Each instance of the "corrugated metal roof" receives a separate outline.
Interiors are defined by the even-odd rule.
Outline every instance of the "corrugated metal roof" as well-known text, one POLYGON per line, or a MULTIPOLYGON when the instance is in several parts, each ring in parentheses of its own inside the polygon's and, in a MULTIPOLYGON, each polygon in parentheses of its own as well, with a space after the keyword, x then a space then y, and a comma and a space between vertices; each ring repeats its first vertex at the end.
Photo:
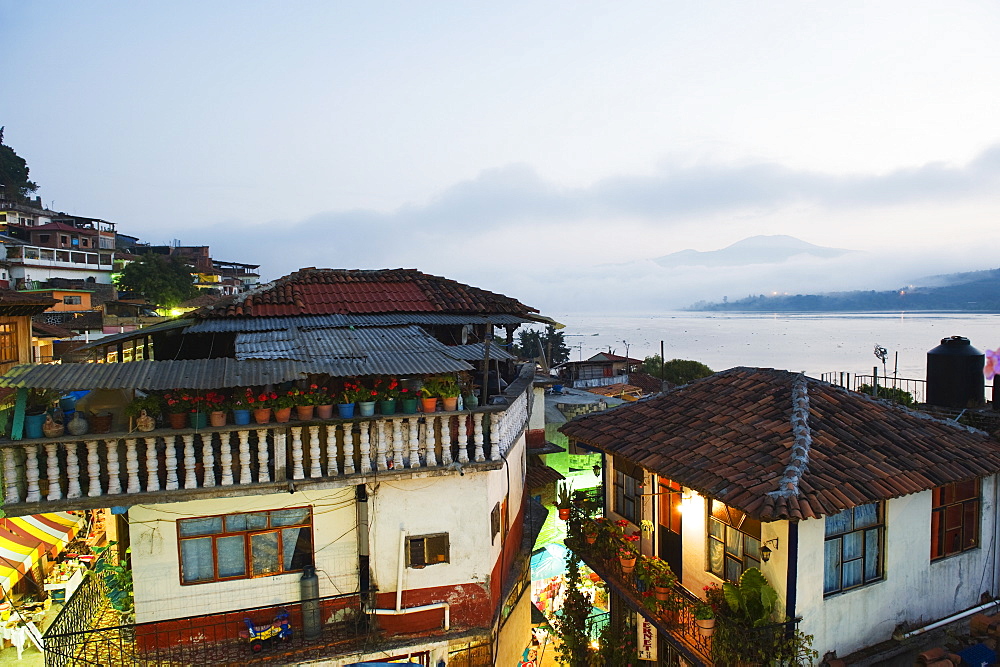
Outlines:
POLYGON ((374 353, 396 352, 417 353, 432 351, 442 352, 449 349, 416 325, 400 327, 377 327, 300 330, 293 328, 285 331, 240 333, 236 339, 236 354, 238 359, 269 359, 280 358, 325 361, 333 359, 364 359, 374 353))
MULTIPOLYGON (((448 354, 457 358, 469 361, 479 361, 483 360, 485 354, 484 347, 484 343, 476 343, 472 344, 447 347, 448 354)), ((490 360, 515 360, 517 358, 498 345, 490 345, 490 360)))
POLYGON ((212 333, 264 331, 286 329, 294 327, 298 329, 382 326, 395 326, 411 324, 430 325, 492 324, 500 326, 526 323, 532 321, 522 317, 506 314, 477 315, 473 314, 399 313, 360 315, 362 314, 344 315, 338 314, 307 316, 209 319, 199 322, 188 329, 187 333, 212 333))
POLYGON ((120 341, 141 338, 151 334, 188 326, 194 321, 190 319, 174 319, 158 323, 133 331, 105 336, 85 345, 81 346, 79 350, 85 350, 103 347, 103 346, 120 341))

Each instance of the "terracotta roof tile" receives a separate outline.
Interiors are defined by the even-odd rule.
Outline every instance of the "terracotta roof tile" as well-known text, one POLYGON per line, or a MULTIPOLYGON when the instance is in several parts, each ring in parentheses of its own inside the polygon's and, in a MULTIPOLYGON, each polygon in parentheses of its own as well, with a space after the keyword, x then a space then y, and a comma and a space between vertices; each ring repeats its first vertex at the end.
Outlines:
POLYGON ((300 270, 253 291, 227 298, 214 305, 195 312, 198 317, 282 316, 413 312, 499 314, 527 315, 538 311, 512 298, 411 269, 357 270, 307 268, 300 270))
POLYGON ((650 470, 738 508, 759 519, 814 518, 860 504, 897 497, 1000 471, 1000 444, 985 433, 796 374, 769 369, 735 368, 646 399, 608 411, 578 417, 559 429, 568 436, 606 452, 618 454, 650 470), (796 431, 793 404, 796 390, 805 401, 800 402, 803 428, 796 431), (804 452, 806 458, 797 463, 796 455, 804 452))

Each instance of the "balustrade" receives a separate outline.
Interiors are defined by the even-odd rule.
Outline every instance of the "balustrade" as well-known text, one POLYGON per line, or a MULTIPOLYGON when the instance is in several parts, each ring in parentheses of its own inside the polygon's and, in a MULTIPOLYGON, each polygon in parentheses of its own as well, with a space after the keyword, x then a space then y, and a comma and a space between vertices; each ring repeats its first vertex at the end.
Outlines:
POLYGON ((12 511, 20 503, 66 507, 70 499, 183 491, 320 479, 447 466, 456 460, 461 463, 497 461, 524 431, 527 422, 528 391, 518 396, 506 410, 487 409, 471 412, 384 416, 373 419, 243 427, 231 426, 197 430, 160 430, 145 434, 97 435, 0 443, 5 505, 12 511))

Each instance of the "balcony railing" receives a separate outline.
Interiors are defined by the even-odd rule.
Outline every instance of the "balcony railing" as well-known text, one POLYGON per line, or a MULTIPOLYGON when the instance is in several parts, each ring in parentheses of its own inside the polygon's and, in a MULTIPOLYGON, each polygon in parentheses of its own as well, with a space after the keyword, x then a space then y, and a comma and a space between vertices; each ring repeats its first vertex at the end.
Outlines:
POLYGON ((98 434, 0 443, 3 464, 4 510, 11 515, 106 506, 223 495, 236 488, 253 488, 264 494, 271 487, 284 490, 299 486, 360 478, 373 474, 405 474, 432 469, 457 470, 464 466, 496 464, 527 427, 530 386, 504 407, 493 406, 473 411, 445 412, 336 420, 178 430, 159 429, 148 433, 98 434))

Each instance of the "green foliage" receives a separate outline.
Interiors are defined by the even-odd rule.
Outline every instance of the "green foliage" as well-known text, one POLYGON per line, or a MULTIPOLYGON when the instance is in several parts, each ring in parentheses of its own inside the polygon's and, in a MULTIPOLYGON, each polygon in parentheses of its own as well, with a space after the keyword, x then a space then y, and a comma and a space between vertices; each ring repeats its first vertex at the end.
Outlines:
POLYGON ((727 582, 723 583, 723 593, 730 610, 754 627, 759 627, 772 622, 778 598, 777 592, 768 583, 758 568, 750 568, 743 573, 738 584, 727 582))
MULTIPOLYGON (((112 557, 113 552, 112 548, 118 544, 112 540, 107 547, 93 547, 94 551, 98 557, 93 571, 96 576, 101 576, 105 584, 107 597, 113 608, 124 616, 134 613, 134 597, 132 572, 126 563, 120 563, 112 557)), ((130 554, 130 547, 125 553, 130 554)))
POLYGON ((543 331, 532 329, 519 330, 517 336, 517 342, 514 346, 513 353, 521 358, 530 359, 536 359, 540 354, 544 354, 550 366, 569 361, 570 350, 565 342, 563 333, 556 330, 554 326, 550 325, 543 331))
POLYGON ((557 482, 556 499, 556 507, 559 509, 570 509, 573 504, 573 499, 572 482, 568 480, 561 480, 557 482))
POLYGON ((195 286, 190 267, 178 258, 149 253, 137 260, 126 265, 119 274, 117 282, 120 289, 139 293, 150 302, 165 308, 172 308, 185 301, 198 296, 199 290, 195 286))
POLYGON ((459 396, 461 391, 458 382, 454 376, 428 376, 423 381, 421 391, 422 395, 428 398, 449 398, 459 396))
POLYGON ((553 624, 554 629, 560 640, 558 655, 561 663, 574 667, 587 667, 590 663, 590 639, 588 634, 587 621, 592 610, 591 603, 581 590, 580 559, 570 551, 567 556, 567 590, 562 608, 553 624))
POLYGON ((638 656, 637 633, 635 628, 624 622, 626 615, 620 614, 617 619, 618 623, 614 623, 610 620, 602 629, 599 636, 599 647, 598 652, 599 664, 608 667, 633 667, 638 664, 638 656))
POLYGON ((154 394, 147 395, 137 395, 125 408, 126 415, 138 417, 144 409, 148 416, 155 417, 159 416, 163 409, 163 400, 161 396, 154 394))
POLYGON ((886 399, 900 404, 906 406, 913 406, 915 402, 912 394, 901 389, 879 386, 877 388, 877 395, 872 385, 862 384, 858 389, 859 392, 882 399, 886 399))
POLYGON ((645 357, 641 370, 646 373, 655 377, 664 379, 676 385, 682 385, 698 379, 712 375, 713 371, 707 366, 697 361, 676 359, 669 360, 664 364, 659 354, 645 357))
POLYGON ((16 154, 9 146, 3 145, 3 127, 0 127, 0 183, 8 199, 14 201, 22 201, 37 190, 38 185, 29 180, 29 169, 25 160, 16 154))

